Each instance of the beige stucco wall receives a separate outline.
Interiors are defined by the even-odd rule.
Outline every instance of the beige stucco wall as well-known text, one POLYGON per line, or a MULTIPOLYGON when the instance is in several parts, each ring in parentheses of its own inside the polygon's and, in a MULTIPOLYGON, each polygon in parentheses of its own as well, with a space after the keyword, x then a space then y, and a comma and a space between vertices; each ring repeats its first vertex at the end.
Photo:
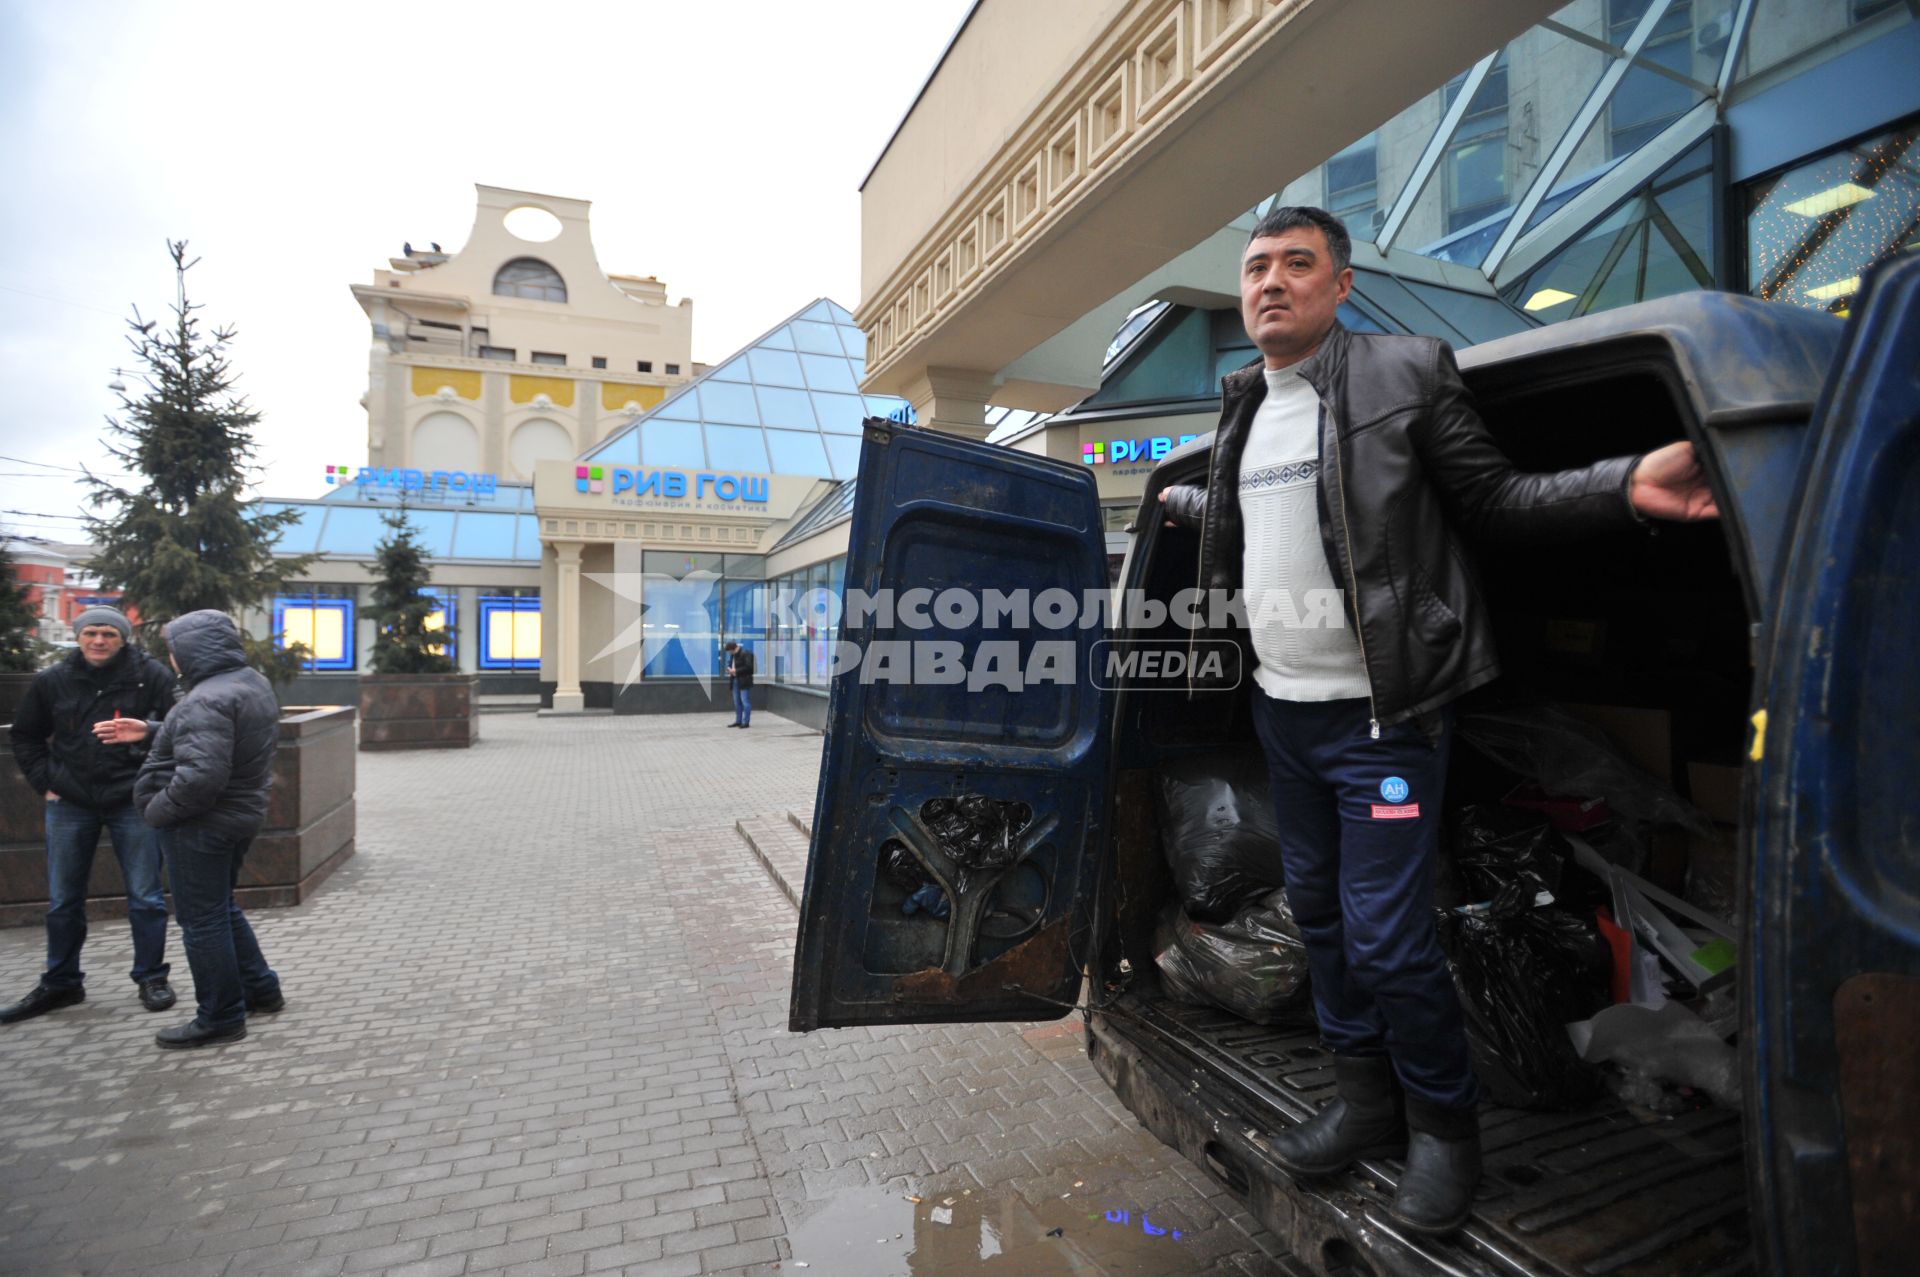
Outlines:
POLYGON ((1125 0, 1048 0, 1044 3, 995 3, 986 0, 976 5, 862 188, 863 208, 885 209, 885 217, 865 219, 862 230, 862 296, 871 296, 916 247, 923 229, 941 218, 1048 92, 1084 54, 1098 32, 1125 4, 1125 0))
POLYGON ((606 274, 593 249, 588 202, 479 185, 474 223, 465 246, 442 259, 419 246, 352 290, 371 322, 367 396, 369 465, 474 470, 508 481, 530 480, 521 456, 572 457, 612 433, 696 374, 691 355, 692 302, 672 303, 658 279, 606 274), (551 265, 566 284, 566 302, 495 295, 492 284, 502 265, 526 256, 551 265), (542 209, 559 221, 559 234, 544 243, 519 239, 505 227, 506 215, 524 206, 542 209), (449 417, 471 427, 470 446, 459 445, 449 417), (515 351, 512 361, 481 358, 482 346, 515 351), (564 356, 564 365, 533 363, 535 352, 564 356), (423 422, 438 446, 421 437, 423 422))
MULTIPOLYGON (((1438 88, 1448 77, 1558 8, 1554 0, 1457 0, 1448 6, 1392 0, 1137 0, 1034 5, 1015 0, 983 0, 862 191, 863 295, 854 317, 868 336, 867 391, 908 397, 923 421, 967 433, 980 427, 986 403, 1058 408, 1097 383, 1098 369, 1012 370, 1026 355, 1112 299, 1144 300, 1135 287, 1329 154, 1438 88), (990 63, 1001 35, 1020 40, 1031 28, 1030 47, 1011 52, 1020 73, 1003 76, 990 63), (970 73, 983 81, 977 92, 962 83, 970 73)), ((1161 282, 1216 290, 1218 279, 1161 282)))

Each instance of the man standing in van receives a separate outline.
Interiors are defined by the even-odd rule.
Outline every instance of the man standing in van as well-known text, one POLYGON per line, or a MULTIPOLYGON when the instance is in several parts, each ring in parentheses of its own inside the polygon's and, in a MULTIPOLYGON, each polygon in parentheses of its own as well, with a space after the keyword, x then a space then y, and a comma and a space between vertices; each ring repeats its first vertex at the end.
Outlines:
POLYGON ((1363 1156, 1406 1152, 1392 1217, 1411 1232, 1443 1235, 1465 1223, 1480 1170, 1476 1086, 1460 1007, 1432 922, 1434 882, 1454 700, 1499 674, 1489 615, 1467 566, 1460 535, 1581 536, 1655 519, 1701 519, 1718 514, 1689 442, 1550 475, 1518 472, 1490 438, 1444 342, 1427 337, 1348 333, 1335 316, 1351 287, 1350 237, 1338 219, 1316 207, 1277 207, 1254 228, 1241 262, 1242 320, 1263 361, 1226 377, 1206 487, 1179 485, 1162 493, 1170 519, 1201 530, 1201 588, 1246 591, 1254 657, 1253 719, 1266 757, 1278 816, 1288 896, 1305 938, 1321 1037, 1334 1056, 1337 1100, 1275 1141, 1277 1159, 1295 1175, 1331 1175, 1363 1156), (1318 629, 1291 622, 1299 616, 1330 621, 1318 629), (1345 607, 1312 606, 1335 596, 1345 607))

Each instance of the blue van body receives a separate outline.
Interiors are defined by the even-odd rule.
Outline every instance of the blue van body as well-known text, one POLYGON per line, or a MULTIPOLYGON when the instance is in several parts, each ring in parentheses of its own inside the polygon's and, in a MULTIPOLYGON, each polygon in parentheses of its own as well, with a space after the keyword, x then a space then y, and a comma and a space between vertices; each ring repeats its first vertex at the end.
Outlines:
MULTIPOLYGON (((1325 1183, 1293 1183, 1263 1152, 1272 1133, 1311 1114, 1331 1087, 1316 1041, 1158 998, 1146 933, 1167 897, 1147 790, 1157 762, 1242 736, 1231 694, 1177 695, 1102 687, 1095 657, 1154 637, 1087 606, 1110 587, 1094 480, 1085 468, 875 420, 867 425, 848 560, 848 595, 924 589, 916 607, 848 613, 842 637, 865 657, 834 679, 792 985, 791 1027, 1087 1016, 1092 1061, 1144 1125, 1239 1194, 1311 1270, 1536 1274, 1909 1271, 1920 1219, 1920 516, 1920 259, 1909 255, 1872 275, 1849 321, 1724 294, 1687 294, 1544 328, 1460 352, 1460 367, 1496 435, 1523 468, 1544 469, 1690 437, 1704 457, 1723 521, 1561 558, 1482 557, 1495 594, 1514 600, 1543 572, 1607 577, 1626 639, 1653 654, 1710 652, 1729 708, 1712 732, 1743 759, 1738 831, 1742 1104, 1653 1121, 1618 1104, 1578 1114, 1487 1114, 1488 1177, 1472 1224, 1446 1243, 1398 1236, 1383 1210, 1399 1167, 1388 1159, 1325 1183), (939 602, 991 589, 1074 601, 1018 625, 939 602), (943 889, 952 917, 903 914, 886 866, 903 856, 943 889), (961 856, 933 825, 972 813, 980 845, 961 856), (1660 606, 1635 616, 1631 592, 1643 575, 1660 606)), ((1190 546, 1156 516, 1159 489, 1203 475, 1208 436, 1160 462, 1145 493, 1120 585, 1163 595, 1191 577, 1190 546)))

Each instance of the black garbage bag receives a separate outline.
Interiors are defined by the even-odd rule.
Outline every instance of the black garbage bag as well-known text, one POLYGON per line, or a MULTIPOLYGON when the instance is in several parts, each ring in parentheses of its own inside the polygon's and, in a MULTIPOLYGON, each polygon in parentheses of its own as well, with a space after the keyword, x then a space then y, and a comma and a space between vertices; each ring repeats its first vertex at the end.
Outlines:
POLYGON ((1465 897, 1462 903, 1493 903, 1497 913, 1531 906, 1543 895, 1559 897, 1571 849, 1543 815, 1492 805, 1470 805, 1456 811, 1452 824, 1452 857, 1456 880, 1465 897))
POLYGON ((1666 784, 1625 760, 1601 730, 1550 705, 1533 704, 1461 714, 1457 721, 1457 739, 1511 771, 1535 781, 1549 794, 1562 797, 1602 798, 1618 817, 1633 824, 1679 825, 1703 837, 1712 836, 1711 822, 1696 808, 1682 799, 1666 784))
POLYGON ((1604 1093, 1601 1071, 1579 1060, 1565 1025, 1588 1018, 1610 1003, 1607 946, 1592 921, 1555 906, 1534 908, 1509 892, 1504 903, 1478 912, 1440 911, 1437 928, 1465 1013, 1473 1062, 1487 1099, 1506 1106, 1545 1111, 1577 1108, 1604 1093))
POLYGON ((883 874, 890 883, 908 895, 933 882, 932 876, 921 862, 904 843, 896 839, 888 839, 881 847, 883 874))
POLYGON ((969 872, 1004 868, 1014 863, 1021 849, 1016 837, 1032 822, 1032 809, 1023 802, 996 800, 981 794, 964 794, 957 797, 932 799, 921 805, 921 819, 940 844, 942 851, 958 865, 957 890, 964 894, 968 888, 969 872))
POLYGON ((1211 755, 1174 764, 1160 771, 1158 790, 1161 834, 1176 890, 1189 915, 1199 921, 1225 923, 1242 908, 1284 885, 1276 821, 1263 759, 1256 750, 1238 755, 1211 755))
POLYGON ((1182 1001, 1217 1006, 1262 1025, 1313 1019, 1305 948, 1283 892, 1277 889, 1219 926, 1192 920, 1175 901, 1168 904, 1155 930, 1155 960, 1168 994, 1182 1001))

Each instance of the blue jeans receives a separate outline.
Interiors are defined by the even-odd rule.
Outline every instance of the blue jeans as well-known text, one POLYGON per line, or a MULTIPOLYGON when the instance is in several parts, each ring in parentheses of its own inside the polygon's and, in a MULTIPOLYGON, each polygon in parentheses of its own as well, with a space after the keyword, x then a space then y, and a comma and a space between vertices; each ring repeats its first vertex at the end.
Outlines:
POLYGON ((751 713, 750 688, 735 687, 732 694, 735 712, 735 724, 746 725, 750 723, 751 713))
POLYGON ((1322 1040, 1336 1054, 1388 1056, 1408 1096, 1445 1109, 1470 1108, 1478 1097, 1462 1009, 1439 942, 1434 919, 1436 866, 1451 734, 1451 712, 1434 717, 1435 736, 1408 722, 1385 728, 1378 740, 1371 736, 1367 701, 1286 702, 1253 691, 1253 722, 1265 753, 1276 811, 1288 900, 1303 934, 1322 1040))
POLYGON ((80 988, 85 980, 79 957, 88 932, 86 909, 88 884, 102 827, 107 830, 126 885, 134 954, 131 978, 137 983, 166 976, 170 969, 164 958, 167 912, 161 879, 161 848, 154 831, 144 824, 130 802, 103 811, 65 800, 45 803, 49 893, 47 920, 48 955, 43 983, 54 988, 80 988))
POLYGON ((219 1031, 245 1024, 247 1000, 266 1000, 279 991, 279 977, 267 964, 253 930, 234 900, 234 887, 252 838, 236 839, 202 828, 196 820, 160 832, 188 965, 193 976, 197 1005, 196 1021, 204 1028, 219 1031))

